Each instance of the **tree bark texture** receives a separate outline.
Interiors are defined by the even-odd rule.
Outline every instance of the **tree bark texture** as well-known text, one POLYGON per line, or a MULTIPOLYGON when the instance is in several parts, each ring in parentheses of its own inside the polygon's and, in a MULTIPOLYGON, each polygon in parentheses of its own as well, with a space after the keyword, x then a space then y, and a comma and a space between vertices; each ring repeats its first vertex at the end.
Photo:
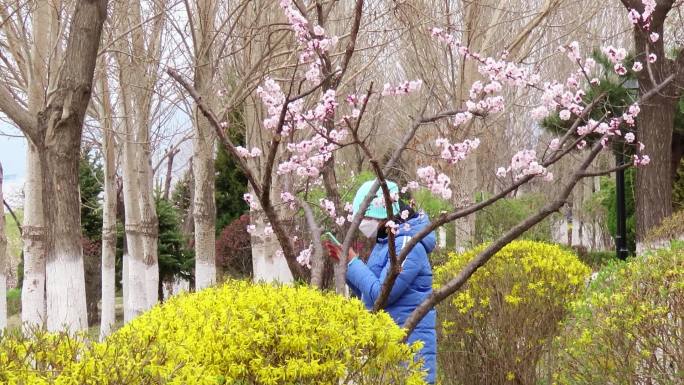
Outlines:
POLYGON ((103 75, 100 80, 102 96, 101 117, 101 122, 103 133, 104 179, 102 242, 102 255, 101 272, 102 282, 100 339, 102 339, 111 333, 112 327, 116 321, 115 316, 115 289, 116 229, 117 208, 116 163, 116 144, 111 122, 112 111, 106 77, 103 75))
MULTIPOLYGON (((672 139, 676 106, 679 94, 676 83, 672 83, 640 106, 641 111, 637 119, 637 139, 645 145, 645 150, 651 160, 648 166, 637 168, 635 185, 636 205, 636 226, 637 242, 643 240, 649 230, 660 224, 662 220, 672 214, 672 139)), ((645 69, 638 74, 640 95, 645 94, 677 70, 672 61, 666 58, 663 39, 664 33, 664 23, 671 6, 658 5, 652 17, 651 31, 660 34, 661 38, 654 42, 650 41, 649 34, 635 27, 634 32, 636 59, 644 63, 645 69), (653 63, 648 63, 648 54, 656 54, 657 60, 653 63)))
MULTIPOLYGON (((193 211, 195 250, 195 291, 215 284, 217 275, 215 249, 216 219, 214 158, 216 138, 216 133, 206 117, 200 112, 196 104, 193 109, 193 124, 194 128, 193 149, 193 173, 195 178, 193 211)), ((211 106, 215 91, 212 86, 215 71, 213 58, 214 22, 217 2, 213 0, 197 0, 195 12, 197 16, 196 23, 200 30, 194 31, 195 43, 195 63, 194 86, 202 96, 211 106)))

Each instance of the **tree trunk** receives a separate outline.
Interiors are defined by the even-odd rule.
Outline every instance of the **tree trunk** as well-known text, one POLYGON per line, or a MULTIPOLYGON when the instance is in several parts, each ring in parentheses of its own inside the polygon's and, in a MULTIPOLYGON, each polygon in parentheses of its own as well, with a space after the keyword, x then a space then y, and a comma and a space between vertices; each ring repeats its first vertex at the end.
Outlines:
MULTIPOLYGON (((636 230, 637 242, 642 242, 650 229, 660 224, 662 220, 672 214, 672 182, 671 178, 672 144, 674 117, 678 99, 675 84, 665 88, 659 93, 640 106, 641 111, 637 119, 638 138, 645 146, 645 150, 651 160, 648 165, 637 169, 635 185, 636 205, 636 230)), ((634 28, 635 49, 639 55, 638 59, 645 63, 645 69, 638 74, 638 78, 641 95, 645 94, 672 73, 673 63, 665 57, 663 37, 655 42, 650 41, 648 34, 634 28), (658 60, 654 63, 647 63, 648 52, 655 54, 658 60)), ((663 25, 669 9, 660 8, 654 13, 651 25, 652 31, 664 36, 663 25)))
POLYGON ((149 144, 149 128, 144 128, 145 132, 147 136, 146 140, 140 142, 144 144, 144 149, 139 153, 145 157, 139 161, 144 171, 139 173, 140 177, 140 195, 139 199, 141 214, 141 224, 143 232, 143 253, 145 288, 146 309, 153 307, 158 301, 159 266, 158 263, 158 218, 156 212, 156 207, 154 198, 153 177, 149 144))
POLYGON ((115 323, 115 270, 116 248, 116 215, 117 197, 116 174, 116 144, 113 132, 109 123, 112 115, 109 103, 109 96, 106 77, 101 78, 103 106, 101 120, 103 131, 104 177, 103 215, 102 236, 102 284, 100 338, 102 339, 111 333, 112 327, 115 323))
MULTIPOLYGON (((24 223, 22 238, 24 261, 24 271, 22 289, 22 322, 26 330, 39 326, 44 326, 46 319, 45 284, 46 244, 46 233, 42 199, 42 170, 37 147, 28 139, 27 148, 27 177, 25 186, 24 223)), ((34 14, 32 30, 34 39, 31 51, 33 59, 31 65, 32 80, 28 86, 28 109, 31 116, 36 116, 44 106, 46 89, 51 68, 47 65, 48 61, 58 59, 58 55, 51 52, 51 47, 57 46, 58 21, 51 3, 47 2, 34 8, 34 14)))
POLYGON ((127 129, 123 144, 122 172, 123 176, 123 192, 125 212, 125 229, 127 250, 124 256, 124 261, 122 283, 124 287, 124 321, 128 322, 143 312, 146 308, 146 302, 144 268, 143 257, 144 259, 142 232, 139 204, 140 189, 138 184, 134 138, 131 132, 130 125, 126 123, 127 129))
POLYGON ((25 187, 24 220, 22 231, 22 237, 24 260, 24 269, 22 289, 22 311, 21 315, 22 321, 27 330, 37 326, 45 325, 46 317, 45 286, 46 240, 46 232, 43 215, 43 208, 41 188, 42 178, 40 161, 35 146, 29 141, 27 148, 27 176, 25 187))
MULTIPOLYGON (((7 326, 7 282, 6 278, 7 260, 7 240, 5 232, 5 221, 4 206, 0 205, 0 334, 4 333, 5 329, 7 326)), ((3 192, 2 188, 3 184, 3 171, 1 163, 0 165, 0 202, 3 202, 3 192)))
POLYGON ((639 140, 646 146, 645 150, 652 160, 647 166, 641 167, 636 170, 636 204, 637 242, 642 241, 650 229, 660 224, 662 220, 672 214, 672 182, 670 177, 671 173, 672 147, 672 133, 674 121, 674 107, 669 98, 657 95, 641 106, 641 112, 638 119, 639 140))
MULTIPOLYGON (((216 133, 205 116, 194 106, 193 172, 195 180, 194 187, 194 203, 193 207, 195 250, 195 289, 200 290, 216 283, 215 239, 216 230, 215 183, 214 160, 216 133)), ((214 75, 213 44, 215 30, 214 21, 216 14, 216 0, 197 0, 196 5, 197 23, 199 30, 195 32, 195 64, 194 85, 203 98, 211 103, 214 98, 212 84, 214 75)))

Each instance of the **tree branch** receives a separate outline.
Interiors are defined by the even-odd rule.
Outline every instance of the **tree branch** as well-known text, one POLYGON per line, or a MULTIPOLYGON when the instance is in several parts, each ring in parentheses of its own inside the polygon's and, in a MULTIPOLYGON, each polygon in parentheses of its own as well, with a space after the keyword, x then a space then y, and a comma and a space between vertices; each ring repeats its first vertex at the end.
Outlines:
POLYGON ((558 198, 554 201, 549 203, 538 212, 517 225, 491 244, 466 265, 456 276, 439 289, 434 291, 424 302, 420 304, 408 318, 403 326, 407 331, 406 337, 414 330, 420 320, 437 304, 461 288, 469 278, 493 256, 504 247, 533 226, 540 222, 552 213, 557 211, 565 204, 568 197, 584 172, 603 149, 601 143, 597 142, 590 153, 585 159, 581 166, 566 185, 558 198))
POLYGON ((5 84, 0 85, 0 111, 4 112, 34 144, 38 142, 38 133, 37 122, 35 118, 15 100, 12 94, 9 90, 5 84))

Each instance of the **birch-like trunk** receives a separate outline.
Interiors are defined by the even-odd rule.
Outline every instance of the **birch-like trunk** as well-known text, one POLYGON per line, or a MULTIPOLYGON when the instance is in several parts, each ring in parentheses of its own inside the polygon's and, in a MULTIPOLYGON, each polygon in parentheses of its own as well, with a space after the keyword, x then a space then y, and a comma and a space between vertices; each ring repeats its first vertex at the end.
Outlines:
POLYGON ((143 248, 143 261, 145 292, 146 310, 157 304, 159 298, 158 294, 159 290, 158 239, 158 220, 154 198, 153 175, 151 163, 149 144, 149 128, 141 128, 147 138, 142 143, 141 160, 138 161, 143 171, 139 173, 140 181, 140 192, 139 201, 141 216, 141 220, 143 248))
POLYGON ((125 264, 126 274, 122 281, 127 285, 124 318, 127 322, 156 304, 158 299, 159 270, 158 265, 158 223, 153 192, 153 175, 151 161, 150 125, 152 124, 152 108, 158 76, 159 57, 161 53, 162 30, 166 19, 162 3, 154 2, 152 12, 159 15, 149 22, 143 20, 143 10, 140 2, 122 1, 115 4, 116 28, 123 37, 116 43, 119 50, 115 57, 119 66, 118 80, 120 85, 120 108, 123 112, 125 128, 125 136, 123 140, 122 165, 127 247, 128 258, 125 264), (141 26, 130 30, 130 25, 141 26))
POLYGON ((44 325, 46 321, 45 285, 46 241, 46 231, 44 222, 41 186, 42 180, 41 165, 35 146, 29 142, 27 148, 27 175, 25 184, 24 219, 22 237, 24 260, 24 271, 21 296, 22 307, 21 320, 27 330, 44 325))
POLYGON ((102 92, 101 121, 103 132, 104 178, 102 241, 102 256, 101 271, 102 281, 100 338, 104 338, 111 333, 112 327, 115 323, 115 270, 116 248, 116 206, 117 202, 116 175, 116 143, 110 122, 112 116, 106 77, 101 78, 102 92))
MULTIPOLYGON (((194 188, 194 202, 193 209, 195 249, 195 290, 200 290, 215 283, 217 274, 215 256, 215 223, 216 219, 214 158, 216 135, 208 121, 195 105, 194 112, 193 161, 192 166, 195 179, 194 188)), ((214 91, 212 85, 214 74, 213 50, 214 30, 214 21, 216 14, 216 0, 198 0, 196 4, 197 22, 200 31, 195 31, 195 68, 194 83, 196 88, 205 99, 212 103, 214 91)))
MULTIPOLYGON (((29 140, 27 144, 27 176, 25 185, 24 222, 22 238, 24 261, 24 270, 22 288, 22 322, 26 330, 45 325, 47 319, 45 295, 46 233, 42 199, 42 167, 36 146, 29 140)), ((33 44, 31 48, 32 61, 30 65, 31 80, 28 86, 28 109, 31 116, 36 116, 44 106, 45 96, 50 69, 47 61, 59 59, 59 54, 54 54, 50 50, 58 39, 58 22, 54 5, 47 2, 36 6, 33 12, 33 44)))
POLYGON ((4 207, 1 203, 3 202, 3 169, 0 163, 0 334, 2 334, 7 326, 7 281, 6 277, 7 261, 7 240, 5 232, 5 222, 4 207))
POLYGON ((140 190, 137 175, 138 171, 136 165, 137 160, 135 155, 136 149, 135 139, 132 135, 130 124, 125 124, 126 128, 123 144, 122 161, 123 193, 125 216, 125 228, 127 252, 124 256, 124 265, 122 282, 125 288, 124 315, 124 321, 128 322, 147 309, 145 278, 143 242, 140 207, 139 202, 140 190))

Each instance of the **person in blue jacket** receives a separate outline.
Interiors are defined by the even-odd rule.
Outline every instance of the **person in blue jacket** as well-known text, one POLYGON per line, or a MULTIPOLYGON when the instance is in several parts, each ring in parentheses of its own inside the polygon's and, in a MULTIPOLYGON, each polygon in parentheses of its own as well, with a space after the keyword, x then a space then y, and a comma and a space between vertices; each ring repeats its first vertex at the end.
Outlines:
MULTIPOLYGON (((368 309, 372 309, 375 301, 380 294, 382 286, 390 267, 386 224, 388 220, 386 206, 372 203, 365 212, 359 229, 367 238, 375 238, 376 242, 366 263, 360 259, 352 249, 347 257, 349 262, 346 278, 347 283, 352 292, 363 301, 368 309)), ((435 237, 433 232, 419 242, 408 254, 402 265, 402 269, 390 293, 385 310, 400 327, 418 305, 432 293, 432 271, 428 256, 435 246, 435 237)), ((434 384, 436 375, 436 313, 433 308, 420 322, 408 338, 408 342, 422 341, 424 345, 419 354, 428 373, 426 379, 429 384, 434 384)), ((396 201, 392 207, 394 215, 392 219, 398 226, 394 237, 397 257, 411 238, 430 223, 426 214, 416 212, 410 207, 396 201)), ((370 181, 363 184, 357 192, 353 201, 353 214, 357 213, 363 200, 370 190, 375 181, 370 181)), ((398 196, 399 190, 397 184, 387 181, 390 192, 398 196)), ((375 199, 378 202, 384 202, 382 190, 378 189, 375 199)))

